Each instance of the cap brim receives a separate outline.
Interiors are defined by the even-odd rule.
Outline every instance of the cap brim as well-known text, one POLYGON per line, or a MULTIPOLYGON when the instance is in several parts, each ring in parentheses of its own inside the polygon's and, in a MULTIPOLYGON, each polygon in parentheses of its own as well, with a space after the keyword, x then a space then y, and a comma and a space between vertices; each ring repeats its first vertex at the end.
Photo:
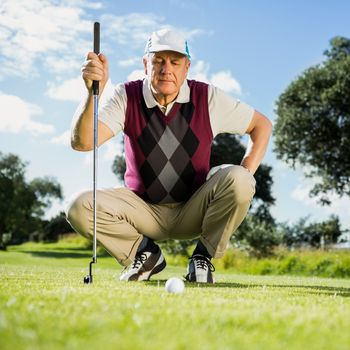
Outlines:
POLYGON ((168 51, 172 51, 177 52, 185 56, 188 56, 186 52, 184 50, 180 50, 168 45, 152 45, 148 50, 149 52, 153 52, 168 51))

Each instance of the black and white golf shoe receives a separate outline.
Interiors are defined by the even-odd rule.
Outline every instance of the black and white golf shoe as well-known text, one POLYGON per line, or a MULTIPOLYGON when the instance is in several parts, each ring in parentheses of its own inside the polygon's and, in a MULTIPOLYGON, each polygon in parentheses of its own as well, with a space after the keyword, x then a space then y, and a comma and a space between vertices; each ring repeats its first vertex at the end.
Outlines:
POLYGON ((162 271, 166 266, 166 262, 162 253, 159 248, 157 253, 147 252, 136 253, 135 259, 132 264, 125 268, 122 272, 120 277, 120 281, 140 281, 149 280, 151 276, 162 271))
POLYGON ((202 255, 196 254, 190 258, 190 261, 188 266, 187 275, 185 276, 186 280, 190 282, 205 283, 214 283, 214 278, 212 272, 216 271, 215 270, 214 266, 208 258, 202 255))

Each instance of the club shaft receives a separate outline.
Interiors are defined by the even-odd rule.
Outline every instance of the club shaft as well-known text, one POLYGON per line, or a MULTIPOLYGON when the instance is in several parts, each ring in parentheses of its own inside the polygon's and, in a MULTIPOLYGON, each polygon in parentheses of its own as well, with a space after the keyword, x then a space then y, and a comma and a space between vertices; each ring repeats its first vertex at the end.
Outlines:
MULTIPOLYGON (((89 275, 84 278, 84 283, 90 284, 93 282, 92 269, 92 264, 97 263, 97 183, 98 161, 98 109, 99 87, 99 81, 94 80, 92 85, 93 95, 93 253, 92 260, 89 266, 89 275)), ((99 54, 100 52, 100 24, 97 22, 94 23, 93 39, 93 43, 94 53, 99 54)))
MULTIPOLYGON (((93 135, 93 191, 93 258, 93 262, 97 262, 97 183, 98 161, 98 105, 99 85, 99 81, 93 81, 93 102, 94 106, 93 135)), ((93 32, 93 45, 94 53, 99 54, 100 52, 100 23, 95 21, 93 32)))
POLYGON ((93 95, 94 110, 93 131, 93 144, 94 142, 93 149, 93 261, 96 262, 97 260, 96 252, 97 244, 97 233, 96 235, 97 227, 97 183, 98 161, 98 95, 93 95))

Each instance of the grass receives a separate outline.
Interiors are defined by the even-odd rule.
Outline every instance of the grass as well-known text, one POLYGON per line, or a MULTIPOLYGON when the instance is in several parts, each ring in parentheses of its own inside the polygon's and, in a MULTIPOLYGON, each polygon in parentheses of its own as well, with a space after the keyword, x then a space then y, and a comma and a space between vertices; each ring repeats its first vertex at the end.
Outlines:
POLYGON ((348 349, 350 342, 350 280, 287 276, 260 276, 237 274, 221 269, 215 273, 217 283, 213 285, 186 284, 184 295, 173 295, 165 292, 164 287, 166 279, 172 276, 181 277, 185 272, 183 267, 170 266, 151 281, 142 283, 121 283, 117 278, 121 269, 111 257, 100 257, 94 271, 94 284, 86 286, 81 282, 87 270, 91 252, 74 243, 54 244, 27 244, 17 247, 11 247, 8 252, 0 252, 0 349, 31 349, 35 350, 76 349, 208 349, 309 349, 348 349))

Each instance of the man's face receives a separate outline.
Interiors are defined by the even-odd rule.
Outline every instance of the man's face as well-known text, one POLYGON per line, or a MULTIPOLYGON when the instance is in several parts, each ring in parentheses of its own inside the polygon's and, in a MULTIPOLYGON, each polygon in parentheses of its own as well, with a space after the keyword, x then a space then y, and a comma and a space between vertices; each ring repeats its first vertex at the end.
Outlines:
POLYGON ((170 102, 175 99, 179 92, 181 86, 186 78, 190 66, 190 62, 187 57, 179 53, 172 51, 161 51, 148 56, 148 60, 144 60, 145 73, 149 78, 151 82, 153 92, 156 97, 165 98, 170 102))

